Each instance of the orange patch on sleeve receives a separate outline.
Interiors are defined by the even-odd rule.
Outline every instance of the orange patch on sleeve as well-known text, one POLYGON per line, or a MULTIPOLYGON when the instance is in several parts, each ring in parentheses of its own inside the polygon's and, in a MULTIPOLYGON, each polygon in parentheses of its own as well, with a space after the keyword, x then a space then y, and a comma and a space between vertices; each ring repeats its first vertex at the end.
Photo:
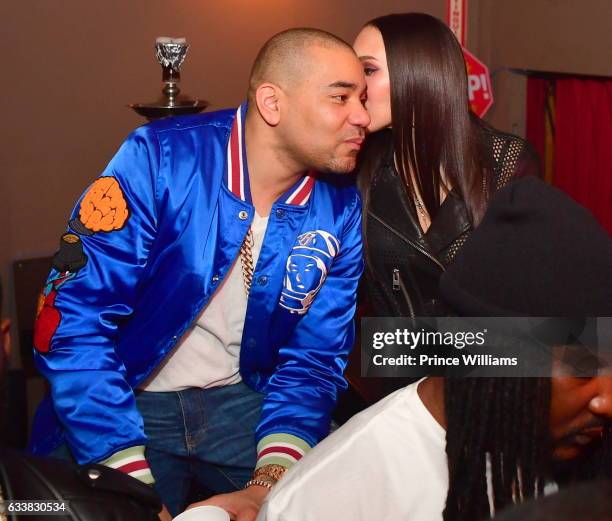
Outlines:
POLYGON ((114 177, 103 177, 94 181, 81 202, 79 214, 79 218, 81 222, 85 227, 94 232, 103 231, 109 232, 110 231, 121 229, 125 223, 129 215, 124 195, 118 182, 114 177))

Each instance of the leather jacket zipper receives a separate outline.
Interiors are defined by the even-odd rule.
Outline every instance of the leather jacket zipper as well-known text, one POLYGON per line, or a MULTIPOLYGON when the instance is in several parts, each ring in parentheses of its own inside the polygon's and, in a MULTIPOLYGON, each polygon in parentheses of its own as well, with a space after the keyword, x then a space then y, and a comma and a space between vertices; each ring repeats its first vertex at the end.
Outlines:
POLYGON ((370 211, 368 211, 368 215, 370 216, 386 228, 415 249, 428 258, 438 266, 444 273, 445 267, 441 262, 428 252, 422 247, 401 233, 396 230, 385 222, 379 217, 370 211))
POLYGON ((392 286, 394 291, 400 291, 400 278, 399 269, 395 268, 394 270, 393 268, 392 286))
POLYGON ((392 278, 392 286, 394 291, 401 291, 405 299, 409 309, 409 314, 411 318, 415 318, 414 308, 411 300, 407 290, 402 280, 400 272, 398 268, 394 268, 392 278))

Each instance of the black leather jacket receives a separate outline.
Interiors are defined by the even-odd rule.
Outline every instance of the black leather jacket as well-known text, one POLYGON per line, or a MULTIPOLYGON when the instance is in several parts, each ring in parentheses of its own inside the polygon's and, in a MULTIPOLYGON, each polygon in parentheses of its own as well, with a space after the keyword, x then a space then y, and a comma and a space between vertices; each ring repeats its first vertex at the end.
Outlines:
MULTIPOLYGON (((447 195, 427 232, 423 233, 412 203, 394 166, 391 133, 387 131, 386 155, 381 168, 373 177, 370 187, 370 203, 365 222, 365 236, 367 256, 366 269, 366 287, 369 299, 368 316, 443 316, 449 313, 439 296, 438 289, 439 278, 469 236, 472 226, 464 201, 454 189, 447 195)), ((538 175, 539 170, 537 156, 523 139, 513 135, 506 134, 488 127, 482 129, 485 148, 491 152, 487 159, 492 171, 495 189, 505 185, 513 178, 528 175, 538 175)))

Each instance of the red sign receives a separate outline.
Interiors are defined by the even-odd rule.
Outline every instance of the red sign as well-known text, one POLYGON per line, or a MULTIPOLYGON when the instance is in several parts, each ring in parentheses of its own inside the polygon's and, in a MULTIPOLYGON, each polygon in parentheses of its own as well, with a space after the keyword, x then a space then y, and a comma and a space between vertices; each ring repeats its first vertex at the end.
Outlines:
POLYGON ((466 22, 467 20, 467 0, 447 0, 447 18, 449 26, 462 46, 465 45, 466 40, 467 26, 466 22))
POLYGON ((467 71, 468 81, 468 94, 470 106, 473 112, 480 117, 484 116, 494 102, 489 72, 488 67, 466 49, 463 48, 467 71))

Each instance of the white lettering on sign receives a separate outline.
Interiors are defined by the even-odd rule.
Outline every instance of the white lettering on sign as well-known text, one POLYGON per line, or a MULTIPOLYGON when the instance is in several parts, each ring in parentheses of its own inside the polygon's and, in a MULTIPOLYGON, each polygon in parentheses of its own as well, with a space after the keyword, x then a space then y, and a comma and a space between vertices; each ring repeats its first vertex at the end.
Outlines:
POLYGON ((466 62, 466 66, 468 81, 468 97, 471 110, 482 118, 493 103, 494 99, 490 77, 488 69, 484 63, 482 62, 469 51, 463 47, 463 51, 466 62))
POLYGON ((475 100, 475 96, 476 92, 482 90, 482 98, 485 100, 489 100, 491 96, 486 74, 482 73, 483 74, 470 74, 468 77, 468 89, 469 101, 472 102, 475 100))

